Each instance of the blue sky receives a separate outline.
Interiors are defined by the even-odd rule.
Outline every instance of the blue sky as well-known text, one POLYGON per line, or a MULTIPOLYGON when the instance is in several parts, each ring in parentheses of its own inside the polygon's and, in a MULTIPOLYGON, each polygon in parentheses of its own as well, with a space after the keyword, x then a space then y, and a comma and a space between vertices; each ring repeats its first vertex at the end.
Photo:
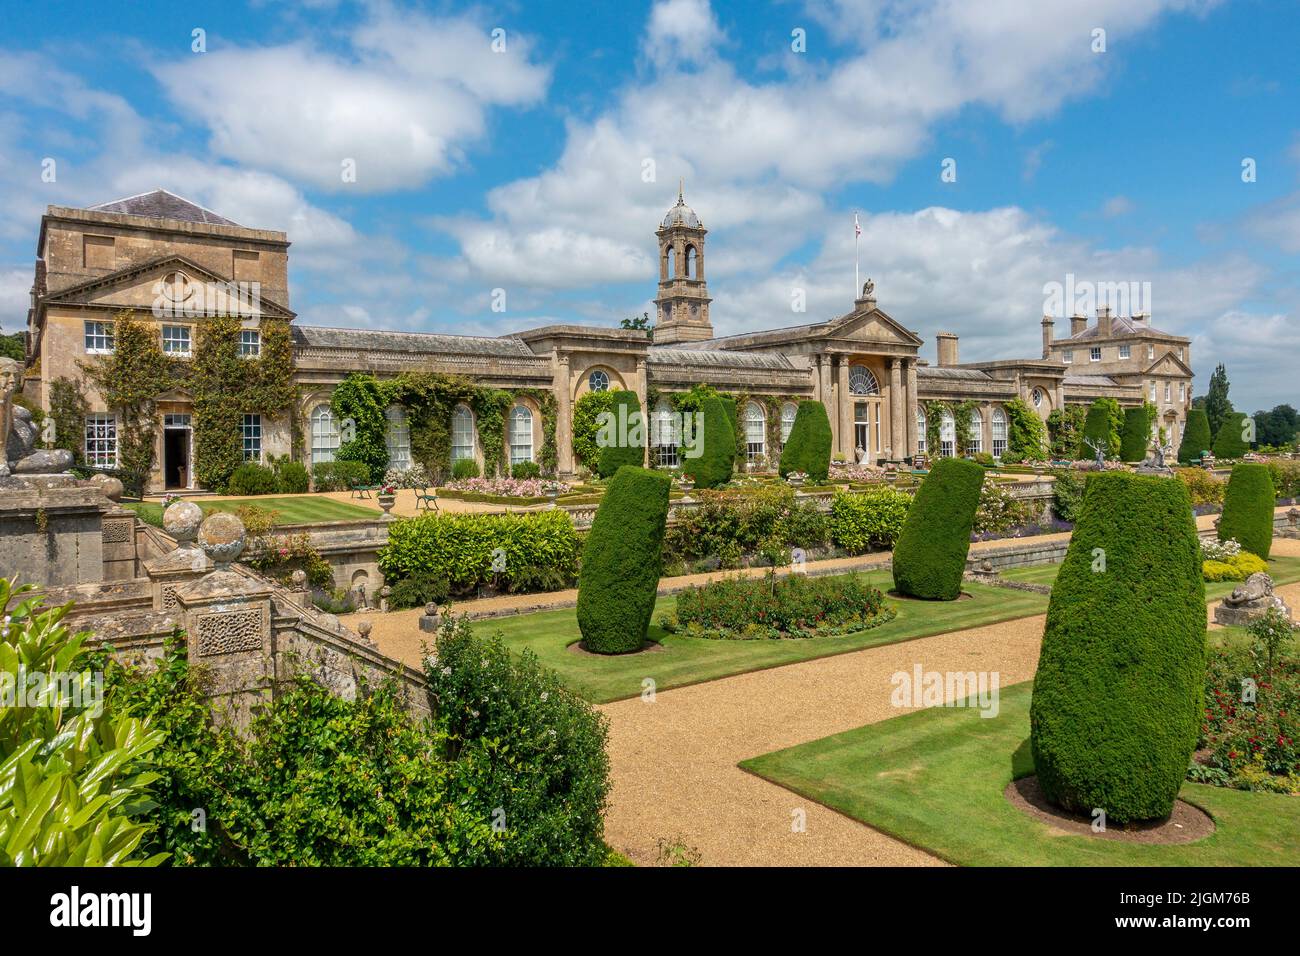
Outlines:
POLYGON ((318 3, 50 4, 11 7, 0 49, 0 323, 9 330, 23 323, 39 217, 47 204, 88 205, 163 186, 246 224, 290 233, 292 302, 301 323, 500 334, 553 320, 608 325, 648 309, 654 294, 654 229, 685 178, 687 199, 709 228, 706 263, 718 333, 823 320, 852 307, 854 211, 862 217, 861 273, 876 280, 879 306, 932 343, 936 331, 958 332, 963 360, 1037 355, 1045 282, 1151 282, 1153 325, 1191 337, 1199 392, 1217 360, 1226 362, 1238 408, 1300 402, 1294 379, 1300 244, 1300 110, 1294 61, 1300 13, 1292 3, 1179 0, 984 0, 847 0, 805 3, 400 4, 318 3), (491 312, 492 290, 506 290, 506 312, 491 312), (56 181, 41 181, 44 159, 55 159, 56 181), (1256 182, 1241 181, 1245 158, 1255 160, 1256 182), (956 161, 956 181, 941 181, 944 160, 956 161), (193 30, 204 30, 205 52, 193 52, 193 30), (791 310, 796 289, 806 297, 806 314, 791 310), (355 161, 355 183, 339 175, 346 160, 355 161), (493 30, 504 30, 505 50, 492 50, 493 30), (791 49, 796 30, 807 37, 803 53, 791 49))

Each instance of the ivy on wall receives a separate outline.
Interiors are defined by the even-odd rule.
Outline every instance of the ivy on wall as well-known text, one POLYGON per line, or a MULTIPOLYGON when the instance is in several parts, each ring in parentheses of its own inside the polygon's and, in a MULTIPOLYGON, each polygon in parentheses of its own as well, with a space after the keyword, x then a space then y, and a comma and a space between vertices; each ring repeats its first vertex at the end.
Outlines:
POLYGON ((749 401, 756 401, 763 407, 765 419, 765 445, 769 462, 773 461, 781 444, 781 406, 787 403, 797 404, 807 396, 791 395, 760 395, 744 392, 720 392, 712 386, 703 383, 694 385, 687 391, 662 393, 653 387, 647 388, 647 410, 652 411, 662 397, 667 397, 676 413, 698 413, 706 399, 720 395, 732 398, 736 406, 736 426, 735 435, 737 460, 743 462, 747 452, 747 442, 744 427, 744 408, 749 401))
POLYGON ((1004 404, 1008 420, 1007 447, 1004 460, 1011 462, 1043 460, 1046 456, 1046 428, 1043 422, 1024 400, 1016 398, 1004 404))
POLYGON ((50 382, 49 400, 50 410, 49 416, 54 422, 54 437, 51 447, 66 449, 73 453, 75 465, 84 465, 84 437, 85 421, 89 411, 89 406, 80 381, 64 377, 58 377, 50 382))
POLYGON ((1076 404, 1068 405, 1049 413, 1047 421, 1050 455, 1056 459, 1074 459, 1075 457, 1087 412, 1088 406, 1076 404))
POLYGON ((597 466, 599 455, 599 449, 596 442, 601 415, 611 410, 618 390, 610 389, 605 391, 589 392, 582 395, 574 405, 572 420, 572 447, 576 464, 580 464, 594 472, 597 466))
POLYGON ((956 402, 937 400, 923 402, 926 418, 926 429, 927 451, 932 456, 938 456, 941 443, 941 421, 945 411, 951 415, 954 423, 954 453, 958 458, 967 455, 970 450, 970 414, 982 404, 975 400, 956 402))

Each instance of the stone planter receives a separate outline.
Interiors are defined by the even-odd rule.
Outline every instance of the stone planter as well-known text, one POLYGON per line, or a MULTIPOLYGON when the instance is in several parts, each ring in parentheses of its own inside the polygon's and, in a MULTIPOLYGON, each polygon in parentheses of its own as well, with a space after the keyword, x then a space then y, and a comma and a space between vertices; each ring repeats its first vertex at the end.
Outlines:
POLYGON ((395 495, 385 495, 381 494, 376 497, 383 512, 381 520, 391 520, 395 517, 390 513, 395 504, 395 495))

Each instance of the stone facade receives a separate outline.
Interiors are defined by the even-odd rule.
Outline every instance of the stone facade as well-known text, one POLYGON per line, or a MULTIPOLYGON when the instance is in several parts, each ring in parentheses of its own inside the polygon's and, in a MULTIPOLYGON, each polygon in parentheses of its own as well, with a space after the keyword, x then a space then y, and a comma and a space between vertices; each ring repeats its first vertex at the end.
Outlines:
MULTIPOLYGON (((292 326, 301 447, 293 449, 289 417, 244 410, 256 419, 262 457, 290 453, 311 464, 331 459, 341 437, 328 405, 331 389, 353 370, 389 375, 412 369, 454 373, 503 389, 548 389, 555 397, 557 470, 566 476, 575 470, 570 433, 574 404, 590 389, 631 388, 644 403, 652 392, 662 395, 652 414, 669 410, 662 394, 705 383, 723 391, 783 400, 777 412, 757 400, 737 409, 751 459, 772 462, 799 400, 816 398, 827 406, 838 456, 867 463, 954 452, 956 428, 966 428, 979 450, 1000 453, 1006 434, 1005 402, 1020 397, 1045 420, 1054 409, 1112 396, 1127 406, 1153 401, 1168 440, 1177 445, 1191 397, 1189 340, 1153 329, 1147 316, 1113 317, 1103 308, 1094 325, 1076 315, 1068 338, 1053 339, 1053 320, 1044 319, 1042 357, 961 364, 955 333, 937 333, 938 364, 919 359, 922 337, 878 307, 870 280, 849 312, 829 320, 774 330, 719 337, 713 334, 704 264, 706 228, 680 193, 656 232, 660 258, 654 341, 638 330, 559 324, 493 337, 292 326), (977 402, 971 423, 942 422, 939 448, 927 448, 925 401, 977 402), (768 414, 781 414, 781 428, 768 430, 768 414)), ((242 321, 251 334, 264 316, 294 320, 288 299, 288 238, 284 233, 246 228, 162 190, 84 210, 50 206, 42 220, 29 321, 25 394, 49 408, 49 383, 60 376, 85 379, 79 365, 105 344, 114 313, 126 307, 151 317, 151 307, 178 288, 257 282, 260 312, 242 321)), ((193 489, 190 396, 179 390, 162 397, 155 471, 149 489, 193 489)), ((508 460, 538 459, 543 443, 542 410, 532 398, 520 397, 503 436, 508 460)), ((471 409, 462 408, 451 424, 454 455, 485 461, 471 409)), ((410 454, 403 410, 391 409, 390 456, 400 464, 410 454)), ((195 322, 153 318, 165 343, 193 334, 195 322)), ((115 427, 115 418, 86 382, 95 427, 115 427)), ((666 445, 647 454, 656 463, 673 464, 676 453, 666 445)), ((96 446, 105 462, 112 449, 96 446)))

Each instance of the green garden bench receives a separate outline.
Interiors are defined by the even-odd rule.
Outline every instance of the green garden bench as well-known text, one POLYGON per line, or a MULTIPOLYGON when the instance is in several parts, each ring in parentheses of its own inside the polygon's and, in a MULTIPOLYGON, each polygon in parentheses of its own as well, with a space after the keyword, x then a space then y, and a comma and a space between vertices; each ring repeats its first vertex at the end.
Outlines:
POLYGON ((371 498, 371 492, 377 491, 380 486, 372 484, 352 483, 350 487, 352 498, 371 498))
POLYGON ((436 488, 431 491, 426 487, 420 487, 415 489, 415 506, 417 511, 422 508, 427 511, 431 510, 438 511, 436 488))

